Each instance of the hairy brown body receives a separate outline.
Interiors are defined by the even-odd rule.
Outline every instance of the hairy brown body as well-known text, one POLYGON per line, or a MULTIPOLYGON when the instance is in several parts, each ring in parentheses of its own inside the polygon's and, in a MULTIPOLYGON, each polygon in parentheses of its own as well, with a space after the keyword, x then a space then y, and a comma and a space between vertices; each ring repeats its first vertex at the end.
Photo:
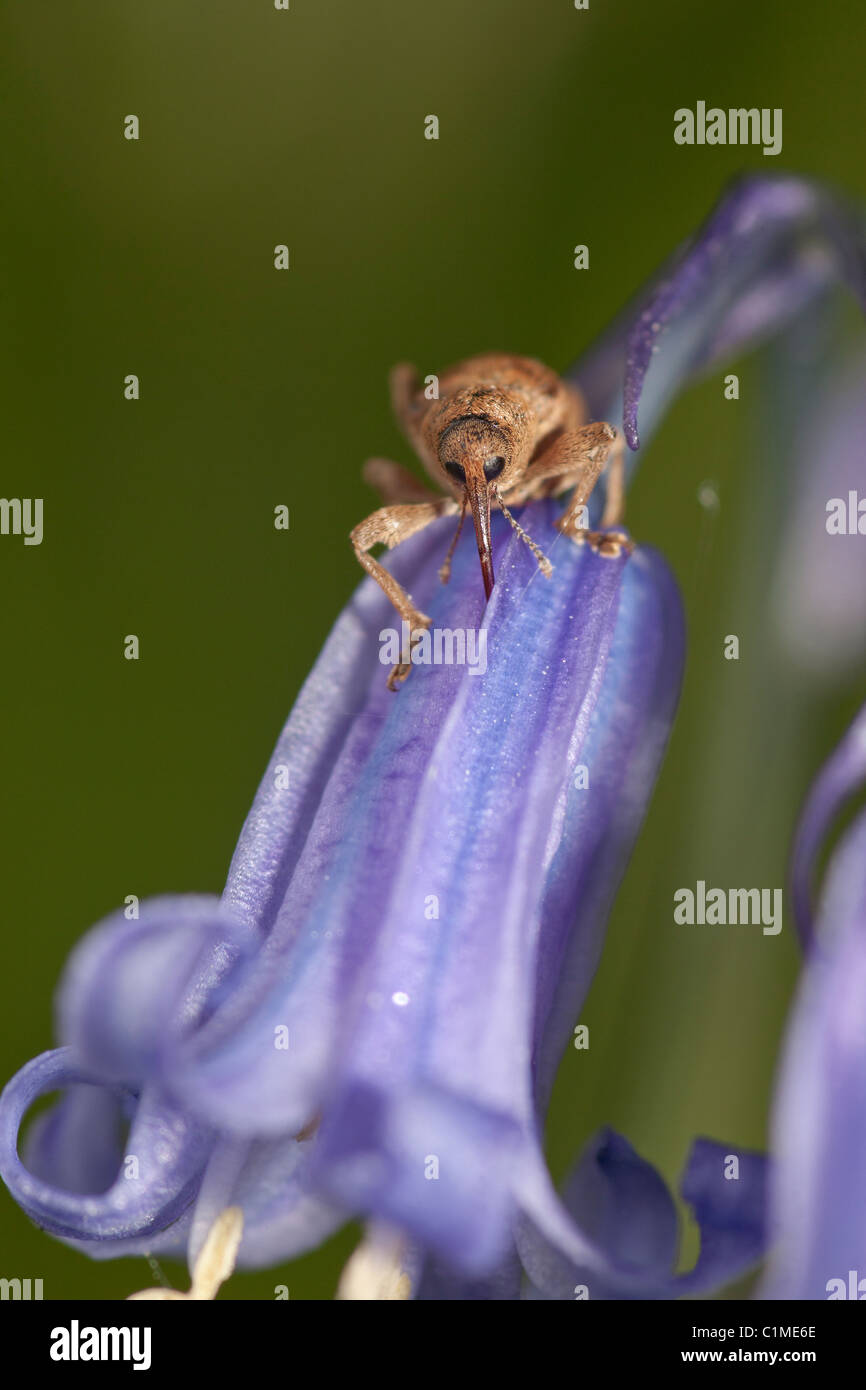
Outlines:
MULTIPOLYGON (((451 556, 468 509, 473 519, 486 595, 491 593, 494 581, 489 522, 491 508, 501 509, 533 551, 544 573, 551 573, 549 563, 510 514, 510 506, 575 489, 557 526, 576 543, 588 542, 604 555, 618 554, 629 541, 622 533, 605 532, 622 519, 622 435, 605 422, 588 422, 585 403, 578 389, 537 360, 504 354, 484 354, 454 365, 438 377, 438 395, 420 383, 416 369, 407 363, 394 367, 389 380, 395 416, 429 476, 446 495, 436 496, 401 465, 379 458, 367 462, 363 476, 380 491, 386 504, 353 529, 351 540, 361 565, 376 579, 414 635, 431 624, 393 577, 368 552, 377 543, 392 548, 440 516, 459 513, 460 525, 440 574, 447 581, 451 556), (582 523, 585 505, 609 457, 611 468, 601 532, 589 532, 582 523)), ((388 685, 394 690, 410 671, 409 653, 392 672, 388 685)))

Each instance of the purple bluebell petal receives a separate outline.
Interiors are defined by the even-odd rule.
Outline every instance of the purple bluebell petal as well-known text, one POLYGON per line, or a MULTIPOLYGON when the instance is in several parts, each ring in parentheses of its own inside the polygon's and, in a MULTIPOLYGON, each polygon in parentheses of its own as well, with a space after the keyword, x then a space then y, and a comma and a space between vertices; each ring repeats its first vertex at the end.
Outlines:
POLYGON ((456 1276, 453 1271, 431 1257, 425 1261, 413 1296, 418 1301, 517 1301, 521 1296, 523 1272, 516 1250, 512 1249, 499 1266, 482 1278, 474 1280, 456 1276))
MULTIPOLYGON (((678 690, 683 647, 679 601, 656 557, 643 552, 626 564, 575 552, 560 559, 573 573, 526 591, 521 608, 508 603, 516 578, 505 565, 502 578, 490 609, 492 656, 483 684, 463 686, 416 798, 408 848, 394 884, 382 932, 367 972, 350 1050, 337 1062, 337 1075, 322 1130, 324 1177, 360 1205, 366 1199, 395 1224, 405 1222, 460 1266, 487 1265, 502 1240, 502 1213, 490 1206, 497 1194, 516 1206, 532 1197, 539 1170, 529 1038, 535 1019, 533 977, 540 949, 561 955, 578 908, 584 856, 597 848, 594 837, 580 835, 575 799, 587 798, 616 841, 622 812, 629 823, 633 803, 606 797, 599 767, 599 793, 573 786, 573 771, 589 743, 595 709, 620 722, 623 760, 632 756, 635 724, 645 731, 661 685, 678 690), (521 675, 529 633, 542 651, 560 654, 539 697, 521 675), (566 835, 575 889, 547 893, 551 867, 566 835), (627 692, 619 680, 640 647, 644 680, 627 692), (648 590, 659 607, 669 604, 669 622, 648 635, 648 590), (431 898, 442 907, 436 924, 425 921, 422 904, 431 898), (431 1180, 424 1170, 428 1159, 437 1161, 439 1176, 431 1180), (365 1156, 377 1155, 378 1171, 365 1174, 365 1156), (455 1101, 467 1106, 459 1126, 453 1122, 455 1101), (512 1172, 512 1193, 497 1177, 505 1168, 512 1172), (487 1173, 487 1192, 479 1192, 478 1172, 487 1173), (414 1169, 404 1143, 414 1146, 414 1169)), ((651 731, 647 760, 635 759, 634 795, 641 778, 646 799, 660 748, 651 731)), ((586 971, 594 969, 595 949, 585 952, 586 971)), ((621 872, 624 846, 610 859, 621 872)))
MULTIPOLYGON (((378 933, 407 831, 410 811, 431 750, 459 683, 484 684, 486 677, 472 678, 464 666, 419 667, 396 697, 384 686, 387 669, 378 660, 380 627, 395 625, 377 603, 366 618, 367 693, 320 793, 320 801, 276 913, 264 950, 228 1001, 170 1063, 170 1083, 176 1094, 227 1131, 259 1135, 289 1132, 304 1127, 321 1104, 333 1060, 349 1042, 357 984, 378 933), (275 1047, 278 1030, 285 1030, 288 1048, 275 1047)), ((466 549, 456 557, 451 584, 430 594, 436 571, 413 584, 416 599, 427 607, 437 625, 450 628, 477 627, 484 605, 475 556, 466 549)), ((283 844, 271 855, 262 836, 255 848, 263 864, 271 863, 283 844)), ((278 820, 272 833, 281 836, 278 820)))
POLYGON ((606 1128, 587 1147, 576 1170, 567 1182, 563 1192, 564 1203, 588 1236, 608 1252, 616 1263, 656 1276, 669 1274, 676 1256, 677 1242, 677 1221, 675 1208, 666 1185, 653 1167, 639 1156, 626 1139, 606 1128))
POLYGON ((94 1069, 103 1079, 137 1083, 161 1074, 163 1053, 200 1021, 221 981, 236 960, 243 938, 237 924, 218 898, 190 896, 155 899, 143 904, 137 920, 127 921, 121 910, 88 933, 72 954, 65 972, 58 1001, 59 1031, 81 1066, 94 1069))
MULTIPOLYGON (((786 1037, 774 1107, 773 1132, 774 1172, 770 1207, 771 1261, 761 1295, 772 1299, 866 1298, 866 814, 861 812, 833 853, 821 898, 817 926, 786 1037)), ((841 748, 820 778, 811 794, 804 819, 815 833, 829 811, 838 787, 853 770, 855 759, 850 750, 840 759, 841 748)), ((860 716, 857 738, 862 739, 863 723, 860 716)))
POLYGON ((121 1143, 129 1116, 135 1104, 134 1098, 103 1085, 72 1084, 67 1087, 51 1110, 40 1115, 31 1123, 22 1147, 22 1161, 31 1174, 45 1184, 83 1195, 102 1193, 111 1186, 120 1166, 123 1152, 121 1143))
MULTIPOLYGON (((444 803, 438 762, 425 774, 425 767, 439 742, 445 750, 464 721, 463 703, 474 713, 476 730, 488 734, 488 751, 475 745, 467 723, 461 748, 472 748, 472 764, 481 767, 494 760, 505 757, 499 728, 509 713, 513 738, 532 736, 518 668, 508 656, 514 644, 504 637, 498 679, 507 692, 507 709, 496 714, 497 700, 481 695, 492 683, 496 629, 491 634, 491 666, 484 677, 474 678, 458 668, 419 668, 396 700, 377 682, 345 752, 346 773, 338 762, 274 931, 284 918, 292 929, 286 932, 286 964, 273 983, 277 955, 267 952, 261 971, 269 970, 271 996, 244 1027, 226 1030, 226 1044, 191 1073, 189 1103, 208 1106, 208 1113, 225 1128, 302 1125, 321 1102, 323 1079, 343 1047, 355 1057, 359 1025, 383 1032, 381 1046, 392 1048, 391 1023, 368 1003, 380 995, 375 962, 365 964, 377 933, 420 950, 417 968, 437 942, 424 917, 424 896, 437 893, 439 869, 425 870, 416 845, 426 837, 428 853, 438 853, 449 879, 444 900, 462 890, 462 854, 448 821, 460 814, 471 827, 476 814, 463 792, 470 768, 466 766, 444 803), (417 905, 417 926, 408 933, 392 866, 402 858, 414 880, 431 876, 417 905), (423 776, 429 789, 424 800, 439 827, 427 834, 417 808, 423 776), (282 1055, 273 1048, 273 1031, 282 1024, 288 1027, 289 1050, 282 1055), (448 707, 454 689, 461 681, 464 698, 459 711, 448 707), (311 1061, 317 1065, 316 1088, 305 1083, 311 1061), (319 929, 322 921, 328 921, 331 945, 319 929), (403 849, 413 823, 415 827, 411 850, 403 849), (487 708, 496 724, 485 729, 487 708), (347 806, 353 819, 347 828, 344 821, 347 806), (440 729, 447 711, 448 731, 440 729), (445 832, 438 818, 444 810, 445 832)), ((616 601, 620 565, 562 545, 561 585, 576 567, 589 565, 606 589, 589 607, 583 649, 587 683, 594 657, 589 635, 616 601)), ((527 635, 538 644, 549 636, 535 614, 568 622, 561 595, 558 604, 512 541, 512 583, 528 588, 523 603, 534 602, 523 623, 527 635)), ((449 626, 468 625, 478 618, 477 583, 470 583, 464 607, 440 619, 449 626)), ((501 835, 488 850, 497 864, 505 857, 501 835)), ((503 602, 510 581, 507 561, 497 588, 503 602)), ((184 1084, 182 1061, 173 1071, 175 1085, 184 1084)), ((483 960, 481 944, 469 933, 469 944, 483 960)), ((494 1058, 496 1074, 507 1075, 508 1069, 494 1058)), ((516 832, 505 817, 509 845, 516 832)), ((196 1049, 206 1040, 207 1028, 196 1037, 196 1049)), ((394 987, 382 1001, 396 1014, 390 999, 394 987)), ((516 976, 522 956, 518 952, 512 972, 516 976)))
POLYGON ((638 449, 637 411, 643 384, 663 331, 676 316, 699 316, 701 329, 692 358, 693 365, 708 366, 715 350, 729 354, 779 327, 778 313, 785 323, 823 284, 814 248, 832 256, 838 278, 846 280, 866 309, 866 270, 862 224, 841 202, 832 198, 823 187, 798 178, 747 176, 733 186, 688 245, 671 271, 663 278, 629 334, 624 395, 624 428, 630 448, 638 449), (758 303, 763 282, 771 286, 760 313, 753 312, 738 324, 739 302, 745 294, 758 303), (780 277, 787 281, 788 294, 780 299, 778 288, 780 277))
POLYGON ((537 954, 534 1088, 538 1113, 544 1113, 557 1066, 600 959, 607 918, 638 831, 663 757, 678 702, 685 655, 685 633, 681 605, 674 577, 650 550, 637 551, 625 574, 631 623, 621 625, 614 636, 603 696, 597 703, 575 762, 586 768, 589 790, 569 795, 557 813, 562 816, 559 842, 550 848, 540 915, 542 924, 580 919, 580 932, 545 934, 537 954), (634 690, 640 690, 640 719, 635 718, 634 690))
MULTIPOLYGON (((384 673, 374 635, 397 622, 393 608, 378 586, 366 581, 357 591, 335 624, 284 726, 241 832, 229 871, 224 897, 236 916, 248 922, 263 938, 270 934, 335 762, 354 729, 355 718, 369 705, 372 685, 381 717, 389 707, 381 688, 384 673)), ((436 567, 447 547, 453 524, 445 519, 405 542, 387 560, 387 565, 425 611, 436 588, 436 567)), ((465 547, 459 559, 464 567, 467 557, 465 547)))
POLYGON ((29 1217, 51 1233, 74 1241, 93 1243, 92 1254, 108 1254, 107 1242, 154 1236, 170 1227, 185 1211, 195 1193, 213 1137, 210 1131, 171 1107, 164 1095, 149 1087, 138 1099, 123 1087, 111 1088, 118 1100, 136 1100, 124 1156, 135 1161, 115 1174, 111 1187, 100 1193, 83 1194, 42 1180, 36 1173, 46 1170, 47 1158, 37 1158, 33 1172, 18 1157, 17 1140, 23 1118, 34 1101, 43 1095, 72 1086, 103 1084, 100 1078, 78 1067, 68 1048, 42 1054, 22 1069, 5 1088, 0 1105, 0 1170, 11 1193, 29 1217))
MULTIPOLYGON (((463 667, 419 667, 396 699, 384 688, 384 669, 378 665, 363 708, 332 771, 258 970, 197 1039, 194 1056, 177 1059, 171 1070, 175 1087, 184 1088, 189 1065, 191 1103, 216 1107, 208 1112, 226 1128, 302 1127, 321 1101, 322 1087, 332 1053, 338 1053, 352 1013, 345 1006, 344 991, 361 972, 381 923, 408 829, 411 808, 457 687, 486 686, 490 676, 472 678, 463 667), (273 1047, 274 1030, 288 1028, 289 1050, 281 1053, 273 1047)), ((483 609, 475 556, 464 548, 457 556, 451 585, 430 596, 427 605, 438 625, 454 628, 476 625, 483 609)), ((523 585, 533 577, 532 561, 511 542, 510 552, 523 585)), ((380 612, 367 630, 367 645, 376 652, 380 612)), ((511 535, 500 527, 500 541, 511 535)))
POLYGON ((8 1189, 34 1222, 98 1260, 137 1255, 189 1256, 192 1265, 208 1229, 224 1206, 240 1205, 244 1212, 244 1230, 238 1257, 238 1267, 262 1267, 292 1257, 318 1245, 347 1220, 347 1213, 328 1204, 309 1188, 311 1141, 288 1140, 259 1143, 213 1142, 213 1135, 178 1117, 162 1095, 144 1093, 141 1104, 131 1092, 88 1078, 70 1063, 68 1049, 36 1059, 5 1090, 1 1109, 0 1160, 8 1189), (16 1154, 16 1136, 27 1107, 40 1095, 60 1087, 66 1088, 58 1105, 31 1128, 21 1161, 16 1154), (118 1145, 122 1119, 131 1115, 133 1123, 123 1150, 118 1145), (139 1177, 127 1176, 129 1158, 137 1159, 139 1177))
POLYGON ((851 795, 866 782, 866 707, 864 705, 840 743, 823 766, 811 789, 798 825, 792 846, 790 871, 794 917, 804 947, 810 947, 813 933, 812 880, 818 854, 836 817, 851 795))
POLYGON ((293 1258, 319 1245, 346 1222, 352 1213, 325 1200, 315 1189, 316 1137, 300 1141, 293 1138, 264 1141, 222 1140, 214 1148, 205 1171, 192 1216, 189 1241, 189 1263, 193 1266, 207 1235, 220 1212, 228 1206, 239 1205, 244 1212, 244 1227, 236 1264, 241 1268, 260 1268, 293 1258))
POLYGON ((384 1075, 378 1087, 363 1089, 357 1084, 325 1111, 317 1180, 349 1209, 374 1215, 395 1227, 411 1231, 420 1244, 447 1259, 459 1272, 481 1276, 507 1255, 514 1205, 514 1169, 524 1160, 524 1136, 510 1117, 488 1114, 483 1107, 421 1086, 388 1095, 384 1075))
POLYGON ((789 176, 747 175, 733 184, 701 227, 661 271, 654 282, 621 317, 614 329, 576 365, 573 374, 586 392, 594 415, 610 419, 618 407, 621 383, 624 432, 631 450, 640 448, 637 418, 639 402, 643 421, 641 437, 647 437, 658 422, 669 400, 690 376, 734 355, 785 326, 835 280, 845 281, 866 309, 866 243, 860 216, 816 182, 789 176))
MULTIPOLYGON (((303 819, 320 786, 324 768, 350 727, 372 679, 378 691, 385 675, 372 634, 393 617, 382 592, 367 582, 360 589, 339 622, 292 713, 241 837, 223 902, 206 898, 164 899, 142 905, 140 920, 128 922, 120 912, 85 937, 66 974, 60 1002, 61 1028, 75 1038, 76 1054, 69 1047, 35 1060, 8 1084, 0 1100, 0 1171, 17 1201, 42 1226, 99 1258, 146 1252, 182 1253, 188 1238, 196 1194, 212 1147, 207 1127, 179 1117, 157 1088, 146 1086, 139 1103, 135 1090, 111 1083, 111 1078, 151 1080, 165 1072, 167 1043, 181 1038, 219 1004, 231 968, 254 939, 238 930, 239 919, 263 935, 269 926, 268 907, 293 847, 292 836, 304 837, 303 819), (146 1152, 152 1141, 174 1172, 163 1174, 161 1214, 157 1215, 152 1184, 135 1189, 142 1201, 127 1201, 131 1189, 116 1185, 98 1203, 93 1197, 116 1178, 116 1134, 109 1134, 108 1115, 119 1109, 134 1116, 135 1149, 146 1152), (54 1089, 66 1091, 54 1111, 33 1125, 23 1163, 17 1153, 17 1135, 26 1111, 36 1097, 54 1089), (273 767, 291 757, 291 797, 275 796, 273 767), (84 1133, 84 1120, 96 1112, 101 1127, 84 1133), (78 1049, 95 1065, 92 1073, 84 1067, 78 1049), (164 1135, 160 1136, 159 1105, 163 1105, 164 1135)), ((300 1191, 298 1164, 287 1164, 271 1144, 252 1145, 237 1188, 248 1209, 240 1262, 265 1262, 306 1248, 336 1221, 333 1208, 300 1191)), ((432 553, 443 541, 434 533, 411 540, 393 559, 393 569, 422 596, 436 582, 432 553)), ((285 1150, 300 1147, 290 1137, 285 1150)))
POLYGON ((659 1174, 623 1137, 605 1129, 590 1142, 564 1189, 563 1202, 573 1220, 607 1258, 607 1265, 587 1266, 568 1258, 561 1244, 552 1243, 529 1221, 520 1227, 519 1250, 531 1284, 527 1297, 534 1299, 572 1300, 576 1298, 660 1300, 711 1292, 748 1272, 759 1260, 764 1248, 766 1164, 762 1156, 700 1139, 694 1144, 681 1185, 682 1196, 692 1207, 701 1232, 701 1251, 693 1271, 674 1274, 678 1244, 676 1212, 672 1198, 659 1174))
POLYGON ((694 1269, 677 1277, 673 1286, 676 1296, 710 1292, 748 1273, 758 1264, 766 1248, 768 1165, 766 1157, 756 1152, 723 1145, 707 1139, 697 1139, 694 1144, 680 1186, 682 1196, 692 1208, 701 1233, 700 1254, 694 1269))
POLYGON ((633 1286, 645 1296, 668 1285, 676 1254, 677 1228, 676 1209, 667 1187, 653 1167, 639 1156, 624 1138, 605 1128, 590 1141, 563 1189, 562 1200, 568 1215, 607 1258, 611 1267, 607 1270, 575 1264, 561 1248, 545 1239, 530 1222, 520 1228, 519 1251, 530 1281, 529 1297, 566 1301, 581 1296, 595 1300, 629 1296, 633 1286))

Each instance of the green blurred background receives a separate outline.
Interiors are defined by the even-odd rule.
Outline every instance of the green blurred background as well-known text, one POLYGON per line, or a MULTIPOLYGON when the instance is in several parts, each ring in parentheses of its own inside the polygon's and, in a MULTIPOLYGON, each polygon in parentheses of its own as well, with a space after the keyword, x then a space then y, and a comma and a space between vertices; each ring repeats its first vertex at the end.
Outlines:
MULTIPOLYGON (((370 453, 410 460, 387 408, 386 371, 406 357, 430 372, 481 349, 524 352, 564 369, 708 210, 726 181, 743 167, 814 173, 862 196, 862 88, 851 61, 866 50, 866 11, 860 3, 601 3, 579 13, 569 0, 366 0, 293 0, 287 13, 265 0, 87 0, 74 6, 7 0, 0 22, 7 79, 2 98, 6 150, 3 496, 45 498, 45 538, 40 548, 2 537, 2 1079, 52 1042, 53 988, 73 942, 129 894, 219 890, 241 824, 281 724, 332 622, 360 576, 345 536, 376 502, 359 478, 370 453), (784 108, 784 153, 773 160, 752 149, 675 146, 673 110, 696 103, 784 108), (590 271, 573 270, 572 247, 590 245, 590 271), (273 269, 274 244, 289 244, 291 271, 273 269), (123 660, 125 634, 140 636, 140 661, 123 660), (140 375, 141 400, 123 399, 126 374, 140 375), (122 138, 127 113, 141 120, 138 143, 122 138), (273 529, 273 508, 290 507, 290 531, 273 529), (439 115, 439 142, 423 139, 426 114, 439 115)), ((855 689, 815 690, 785 666, 760 603, 783 481, 763 464, 755 402, 766 382, 760 358, 740 364, 741 401, 724 401, 720 373, 690 391, 668 416, 631 494, 631 529, 667 553, 683 586, 692 638, 682 712, 647 826, 621 892, 588 1010, 592 1046, 563 1059, 550 1129, 550 1161, 558 1175, 596 1125, 611 1122, 674 1181, 695 1133, 763 1147, 773 1070, 798 962, 790 927, 775 939, 749 928, 686 929, 672 924, 672 891, 702 878, 721 885, 780 885, 796 804, 855 702, 855 689), (718 484, 719 512, 703 514, 696 495, 705 478, 718 484), (740 662, 722 659, 724 634, 741 635, 740 662)), ((44 1278, 46 1297, 116 1298, 154 1281, 144 1260, 95 1264, 36 1231, 3 1191, 0 1197, 0 1275, 44 1278)), ((323 1250, 278 1271, 235 1276, 222 1296, 327 1298, 358 1232, 349 1229, 323 1250)), ((186 1271, 169 1263, 168 1277, 186 1288, 186 1271)))

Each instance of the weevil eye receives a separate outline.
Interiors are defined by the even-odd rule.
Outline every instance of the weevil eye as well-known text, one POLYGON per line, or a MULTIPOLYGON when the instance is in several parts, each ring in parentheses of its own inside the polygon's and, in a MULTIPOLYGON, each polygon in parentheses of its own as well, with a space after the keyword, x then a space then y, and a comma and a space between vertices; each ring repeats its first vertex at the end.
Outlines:
POLYGON ((444 463, 445 470, 456 480, 462 483, 466 482, 464 466, 455 461, 449 461, 444 463))
POLYGON ((501 456, 495 456, 485 460, 483 468, 485 477, 488 481, 493 480, 501 474, 505 466, 506 459, 501 456))

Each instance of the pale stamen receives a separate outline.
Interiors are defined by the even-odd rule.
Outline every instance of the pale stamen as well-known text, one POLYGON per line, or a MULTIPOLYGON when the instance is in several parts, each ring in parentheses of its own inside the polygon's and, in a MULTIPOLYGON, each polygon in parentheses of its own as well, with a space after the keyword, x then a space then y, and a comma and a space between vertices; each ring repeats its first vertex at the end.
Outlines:
POLYGON ((405 1301, 411 1297, 411 1278, 405 1267, 406 1241, 402 1235, 381 1226, 370 1228, 362 1241, 350 1257, 343 1270, 335 1297, 340 1301, 405 1301))
POLYGON ((224 1209, 212 1225, 193 1268, 190 1290, 186 1293, 169 1288, 150 1288, 129 1295, 128 1300, 178 1300, 209 1301, 214 1299, 221 1285, 233 1273, 243 1228, 243 1211, 237 1206, 224 1209))

